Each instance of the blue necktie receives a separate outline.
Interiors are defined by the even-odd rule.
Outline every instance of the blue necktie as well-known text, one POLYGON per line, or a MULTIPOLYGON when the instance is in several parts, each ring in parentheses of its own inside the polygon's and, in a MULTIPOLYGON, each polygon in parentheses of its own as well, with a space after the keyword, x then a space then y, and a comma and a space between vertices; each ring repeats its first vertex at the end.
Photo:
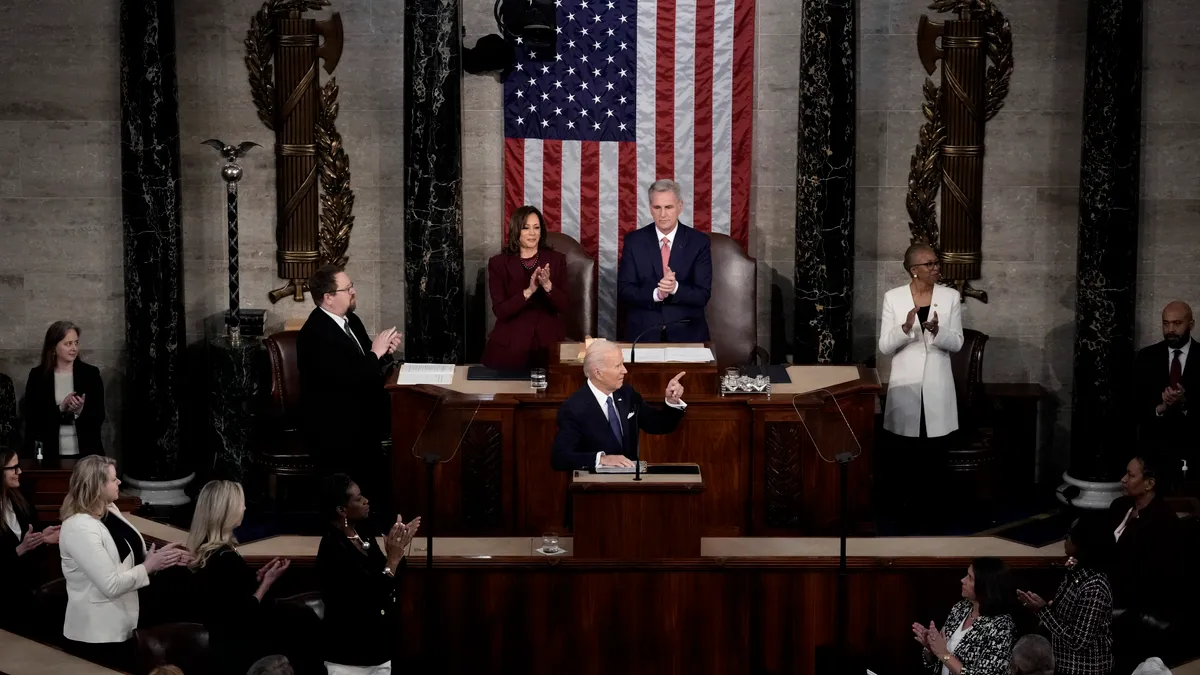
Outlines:
POLYGON ((621 423, 616 409, 611 396, 609 396, 606 401, 608 421, 611 429, 619 444, 623 445, 623 437, 621 423))

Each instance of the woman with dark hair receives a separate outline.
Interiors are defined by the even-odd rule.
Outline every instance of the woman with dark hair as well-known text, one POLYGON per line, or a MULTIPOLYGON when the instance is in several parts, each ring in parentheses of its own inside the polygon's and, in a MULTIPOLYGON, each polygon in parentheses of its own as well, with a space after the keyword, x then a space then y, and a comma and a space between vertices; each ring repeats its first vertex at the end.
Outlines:
POLYGON ((523 206, 515 211, 508 225, 507 242, 501 253, 491 258, 488 265, 489 288, 496 324, 488 339, 481 361, 486 367, 503 370, 517 370, 548 365, 550 348, 566 338, 562 315, 569 309, 570 302, 567 284, 566 259, 564 255, 549 248, 546 243, 546 228, 541 212, 534 206, 523 206))
POLYGON ((924 647, 923 654, 927 667, 935 674, 948 675, 1007 675, 1016 629, 1010 612, 1015 591, 1008 568, 998 558, 982 557, 974 560, 961 582, 962 600, 952 608, 941 631, 932 621, 927 628, 916 622, 912 626, 916 641, 924 647))
POLYGON ((1157 455, 1143 452, 1129 461, 1121 483, 1125 495, 1113 501, 1108 512, 1109 520, 1115 540, 1115 555, 1110 577, 1116 617, 1113 626, 1116 663, 1118 671, 1129 672, 1145 659, 1154 656, 1166 656, 1179 607, 1176 599, 1181 580, 1179 541, 1182 535, 1178 517, 1160 495, 1165 485, 1165 467, 1157 455))
POLYGON ((369 528, 370 504, 357 485, 346 474, 335 474, 324 478, 322 485, 322 510, 330 525, 320 543, 317 559, 317 568, 321 594, 325 607, 323 622, 326 640, 322 650, 328 675, 388 675, 391 671, 391 648, 395 639, 394 620, 398 573, 404 561, 405 553, 420 525, 420 517, 406 524, 398 515, 381 549, 374 534, 369 528))
POLYGON ((1066 553, 1068 557, 1066 574, 1053 599, 1048 602, 1035 593, 1018 590, 1017 597, 1022 605, 1034 612, 1050 636, 1058 675, 1109 675, 1113 668, 1111 625, 1113 616, 1112 594, 1106 571, 1112 559, 1113 535, 1106 522, 1093 516, 1079 519, 1072 527, 1065 544, 1066 553))
POLYGON ((79 356, 81 330, 70 321, 57 321, 48 328, 44 339, 41 362, 30 371, 24 395, 25 437, 26 452, 33 457, 37 443, 41 442, 45 458, 104 454, 101 438, 101 427, 105 418, 104 388, 99 369, 82 361, 79 356))
POLYGON ((31 594, 39 577, 33 554, 44 544, 58 544, 59 527, 55 526, 40 530, 35 512, 21 493, 19 458, 15 450, 0 447, 0 457, 3 474, 0 478, 0 579, 5 579, 7 586, 3 610, 0 614, 0 627, 9 630, 17 629, 20 624, 28 625, 31 594))

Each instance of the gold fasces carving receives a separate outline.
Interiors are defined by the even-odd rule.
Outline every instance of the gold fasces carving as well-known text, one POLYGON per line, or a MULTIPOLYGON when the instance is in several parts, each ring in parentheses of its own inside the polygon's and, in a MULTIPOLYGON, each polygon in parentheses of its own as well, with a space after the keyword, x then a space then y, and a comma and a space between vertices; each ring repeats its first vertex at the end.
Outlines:
POLYGON ((987 293, 970 287, 969 281, 980 277, 982 214, 982 180, 984 147, 984 124, 1002 109, 1013 70, 1011 24, 991 0, 934 0, 928 7, 939 13, 956 12, 958 18, 939 23, 920 16, 917 34, 918 52, 922 65, 930 76, 941 64, 941 86, 927 78, 923 87, 925 120, 911 161, 906 202, 912 243, 926 243, 938 251, 942 261, 942 283, 955 287, 965 296, 987 301, 987 293), (940 195, 940 215, 937 207, 940 195))
POLYGON ((350 186, 349 160, 335 123, 338 111, 338 87, 333 77, 322 86, 318 70, 323 60, 325 72, 332 74, 342 55, 344 35, 339 13, 321 21, 302 18, 305 12, 329 7, 329 0, 266 0, 252 19, 245 41, 247 66, 252 96, 260 121, 276 134, 277 220, 276 230, 278 273, 287 283, 268 294, 272 303, 290 295, 297 301, 303 301, 307 278, 320 264, 345 264, 353 221, 354 194, 350 186))

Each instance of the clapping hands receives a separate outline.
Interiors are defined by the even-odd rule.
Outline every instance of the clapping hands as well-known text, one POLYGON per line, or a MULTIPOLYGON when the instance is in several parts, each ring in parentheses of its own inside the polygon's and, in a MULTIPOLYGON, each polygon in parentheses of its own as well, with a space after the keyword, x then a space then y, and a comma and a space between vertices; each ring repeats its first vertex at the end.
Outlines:
POLYGON ((63 401, 60 408, 65 412, 70 412, 78 417, 82 412, 85 402, 86 393, 81 395, 75 392, 71 392, 63 401))
POLYGON ((659 281, 657 287, 657 292, 659 300, 664 300, 675 291, 677 284, 676 277, 674 271, 668 266, 665 270, 664 276, 659 281))

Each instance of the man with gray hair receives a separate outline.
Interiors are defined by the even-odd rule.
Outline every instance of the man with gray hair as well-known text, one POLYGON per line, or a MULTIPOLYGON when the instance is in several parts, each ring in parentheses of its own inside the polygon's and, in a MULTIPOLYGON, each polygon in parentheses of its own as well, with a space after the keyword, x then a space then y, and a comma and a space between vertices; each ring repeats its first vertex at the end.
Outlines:
POLYGON ((1018 640, 1011 653, 1010 670, 1010 675, 1054 675, 1055 663, 1051 642, 1041 635, 1030 634, 1024 636, 1018 640))
POLYGON ((683 205, 678 184, 671 180, 657 180, 648 189, 650 210, 654 220, 653 227, 642 227, 626 235, 618 271, 618 298, 625 311, 625 339, 632 341, 640 338, 664 342, 703 342, 710 339, 704 311, 711 293, 712 269, 710 243, 707 235, 679 222, 683 205))
POLYGON ((675 430, 687 406, 681 399, 684 389, 680 381, 686 372, 679 372, 668 384, 665 390, 665 409, 651 406, 631 387, 623 382, 626 372, 620 347, 615 343, 600 339, 588 346, 583 365, 587 382, 561 405, 557 415, 558 429, 552 448, 552 468, 559 471, 588 470, 604 466, 633 467, 638 457, 638 430, 653 434, 668 434, 675 430))

